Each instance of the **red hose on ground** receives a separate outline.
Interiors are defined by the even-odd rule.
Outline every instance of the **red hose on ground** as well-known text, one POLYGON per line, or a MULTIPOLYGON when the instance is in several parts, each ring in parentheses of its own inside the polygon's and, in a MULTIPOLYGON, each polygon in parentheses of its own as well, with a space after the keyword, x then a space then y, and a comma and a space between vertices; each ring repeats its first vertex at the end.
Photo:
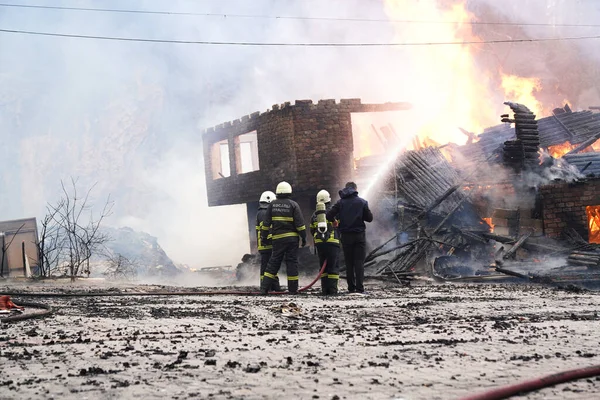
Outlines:
MULTIPOLYGON (((327 264, 327 260, 325 260, 318 274, 312 282, 306 286, 303 287, 298 290, 300 292, 305 291, 311 288, 320 278, 326 268, 327 264)), ((272 292, 269 294, 275 294, 277 295, 289 293, 287 292, 272 292)))
POLYGON ((496 400, 505 399, 518 394, 529 392, 552 386, 557 384, 600 375, 600 365, 599 365, 561 372, 543 377, 520 383, 495 389, 490 391, 463 398, 460 400, 496 400))
MULTIPOLYGON (((117 292, 113 293, 109 292, 90 292, 68 293, 43 293, 11 292, 3 293, 11 296, 36 297, 105 297, 128 296, 192 296, 215 295, 242 295, 253 296, 260 295, 260 292, 234 291, 192 291, 188 292, 140 292, 136 293, 122 292, 117 292)), ((327 261, 325 260, 318 274, 311 283, 299 289, 299 293, 309 289, 319 280, 327 265, 327 261)), ((284 295, 290 293, 286 291, 282 291, 278 292, 270 292, 269 295, 284 295)))

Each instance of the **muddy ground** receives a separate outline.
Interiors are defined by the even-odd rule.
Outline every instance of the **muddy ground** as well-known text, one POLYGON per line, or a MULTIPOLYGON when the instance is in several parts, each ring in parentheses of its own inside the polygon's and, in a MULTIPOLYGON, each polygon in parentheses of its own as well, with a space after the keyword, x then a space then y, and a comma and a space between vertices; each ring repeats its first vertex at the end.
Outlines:
MULTIPOLYGON (((46 302, 58 310, 53 317, 0 325, 0 399, 42 398, 47 399, 184 399, 191 398, 232 399, 298 398, 305 399, 456 399, 469 394, 563 370, 600 363, 599 293, 520 285, 419 284, 409 288, 370 283, 368 297, 345 295, 325 299, 315 292, 298 296, 260 297, 238 296, 45 298, 12 297, 16 300, 46 302), (281 314, 281 305, 293 301, 302 309, 298 316, 281 314)), ((556 386, 520 397, 530 399, 600 399, 600 377, 556 386)), ((52 291, 70 290, 64 285, 58 289, 47 284, 40 286, 0 287, 0 292, 9 290, 52 291)), ((166 287, 122 287, 117 290, 162 290, 166 287)), ((106 287, 93 289, 109 292, 106 287)))

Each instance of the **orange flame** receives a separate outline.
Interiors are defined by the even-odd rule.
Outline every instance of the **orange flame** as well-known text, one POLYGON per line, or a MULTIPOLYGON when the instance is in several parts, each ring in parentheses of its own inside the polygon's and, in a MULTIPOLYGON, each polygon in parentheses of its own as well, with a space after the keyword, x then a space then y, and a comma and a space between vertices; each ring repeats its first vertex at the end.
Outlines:
MULTIPOLYGON (((474 132, 481 132, 483 128, 497 123, 497 105, 488 95, 489 76, 478 69, 474 57, 474 48, 467 45, 451 45, 449 46, 421 46, 409 49, 407 56, 407 66, 410 78, 404 82, 403 90, 407 99, 415 106, 415 111, 420 122, 416 132, 422 140, 426 138, 442 143, 454 142, 463 145, 468 138, 457 128, 461 127, 474 132), (481 115, 481 109, 493 110, 487 115, 481 115)), ((400 20, 422 20, 443 21, 447 23, 405 25, 401 23, 396 23, 396 42, 455 42, 477 39, 472 32, 471 25, 463 23, 475 19, 465 8, 464 1, 444 8, 439 8, 435 1, 393 0, 386 0, 386 11, 391 19, 400 20)))
MULTIPOLYGON (((574 145, 567 141, 561 144, 550 146, 548 148, 548 152, 552 157, 556 158, 560 158, 569 152, 577 147, 579 145, 574 145)), ((584 149, 579 151, 579 153, 585 153, 589 152, 600 151, 600 139, 591 145, 584 149)))
MULTIPOLYGON (((498 115, 506 111, 502 102, 506 100, 520 102, 526 105, 539 117, 543 110, 535 95, 541 88, 540 80, 535 78, 525 78, 504 73, 500 70, 482 71, 475 58, 482 49, 474 45, 424 46, 400 47, 398 51, 406 52, 406 63, 402 65, 402 74, 390 78, 396 79, 402 88, 402 97, 415 106, 410 112, 412 121, 395 124, 401 137, 418 137, 418 140, 410 140, 407 149, 414 148, 416 143, 427 145, 454 143, 461 145, 466 143, 468 135, 460 131, 459 126, 468 132, 481 133, 485 127, 499 124, 498 115), (494 87, 497 83, 501 83, 499 87, 494 87)), ((442 22, 429 24, 409 24, 394 22, 396 33, 394 41, 419 43, 481 41, 473 32, 471 24, 465 23, 477 19, 466 8, 466 0, 446 0, 441 6, 438 1, 385 0, 386 12, 391 20, 420 20, 442 22)), ((377 137, 370 125, 366 125, 361 131, 355 145, 355 159, 378 153, 377 149, 381 150, 381 138, 377 137), (370 146, 367 141, 373 142, 370 146)))
POLYGON ((543 108, 540 102, 535 98, 535 94, 542 89, 541 80, 537 78, 526 78, 513 75, 505 74, 501 72, 501 86, 507 98, 514 102, 520 103, 526 105, 532 112, 538 116, 542 115, 543 108))
POLYGON ((494 230, 494 224, 492 223, 492 219, 491 217, 489 218, 482 218, 490 227, 490 232, 493 232, 494 230))
POLYGON ((589 243, 600 243, 600 206, 586 206, 586 212, 588 219, 589 243))
POLYGON ((563 156, 567 153, 577 147, 573 145, 568 141, 561 144, 556 145, 548 147, 548 152, 551 156, 555 158, 559 158, 563 156))

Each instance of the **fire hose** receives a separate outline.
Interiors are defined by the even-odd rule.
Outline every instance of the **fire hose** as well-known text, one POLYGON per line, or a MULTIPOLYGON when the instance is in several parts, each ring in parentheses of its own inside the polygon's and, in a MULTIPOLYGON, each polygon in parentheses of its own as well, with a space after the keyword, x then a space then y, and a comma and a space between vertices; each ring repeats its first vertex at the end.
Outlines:
POLYGON ((26 307, 30 307, 39 308, 43 310, 38 312, 19 314, 6 317, 0 318, 0 323, 4 323, 15 322, 29 319, 45 317, 50 315, 54 312, 51 306, 45 304, 33 302, 20 302, 20 306, 26 307))
MULTIPOLYGON (((26 292, 8 292, 3 294, 11 296, 32 297, 100 297, 133 296, 197 296, 220 295, 237 295, 256 296, 261 295, 260 291, 256 292, 238 291, 171 291, 149 292, 139 292, 135 293, 123 292, 82 292, 60 293, 26 292)), ((0 322, 12 322, 51 315, 53 311, 51 307, 40 303, 34 303, 18 302, 22 306, 26 306, 45 309, 45 311, 12 316, 0 319, 0 322)), ((319 280, 327 265, 327 261, 325 260, 319 272, 312 282, 297 291, 303 292, 309 289, 319 280)), ((270 295, 282 295, 289 294, 288 291, 269 292, 270 295)))
POLYGON ((515 395, 533 391, 549 387, 558 384, 600 375, 600 365, 596 365, 587 367, 561 372, 512 385, 502 387, 486 392, 460 399, 463 400, 496 400, 505 399, 515 395))

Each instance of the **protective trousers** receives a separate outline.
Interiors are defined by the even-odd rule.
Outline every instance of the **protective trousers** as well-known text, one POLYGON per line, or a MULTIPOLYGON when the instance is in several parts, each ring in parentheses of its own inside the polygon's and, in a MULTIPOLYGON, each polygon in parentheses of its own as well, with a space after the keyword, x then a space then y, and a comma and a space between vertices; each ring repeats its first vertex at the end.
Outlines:
POLYGON ((261 284, 261 293, 265 294, 274 289, 276 282, 278 282, 277 274, 284 258, 287 268, 288 290, 291 294, 297 294, 299 284, 298 269, 298 247, 299 241, 298 237, 292 237, 275 240, 273 240, 273 251, 264 274, 261 284))
POLYGON ((326 268, 321 275, 321 287, 323 295, 334 295, 338 293, 339 269, 338 261, 340 248, 338 246, 331 244, 324 243, 316 245, 319 258, 319 262, 321 267, 326 260, 327 263, 326 268))
POLYGON ((347 277, 348 291, 352 293, 355 292, 364 293, 364 287, 363 283, 364 279, 364 262, 366 255, 366 237, 365 232, 360 232, 356 233, 342 233, 341 238, 342 245, 346 266, 346 273, 347 277))
MULTIPOLYGON (((261 263, 260 268, 260 278, 261 284, 267 267, 267 266, 272 254, 272 250, 270 248, 269 250, 265 250, 259 251, 260 259, 261 263)), ((279 291, 282 289, 281 288, 278 276, 276 276, 275 281, 276 281, 273 287, 274 292, 275 291, 279 291)))

